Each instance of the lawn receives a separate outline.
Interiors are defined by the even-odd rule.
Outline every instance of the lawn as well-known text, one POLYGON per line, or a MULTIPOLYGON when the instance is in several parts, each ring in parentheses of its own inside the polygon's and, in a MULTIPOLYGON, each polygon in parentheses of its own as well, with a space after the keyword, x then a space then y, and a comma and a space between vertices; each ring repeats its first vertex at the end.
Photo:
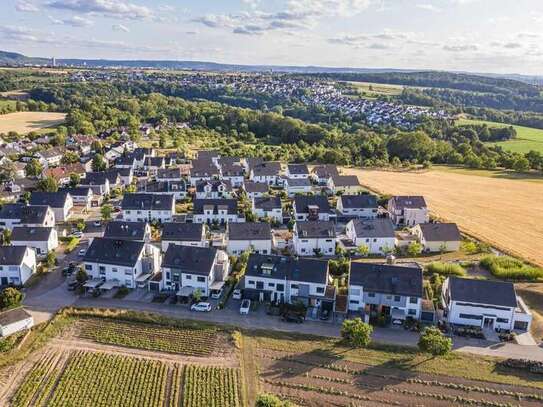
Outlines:
MULTIPOLYGON (((521 126, 513 126, 517 132, 517 136, 515 139, 503 142, 491 143, 500 146, 509 151, 522 153, 526 153, 532 150, 538 151, 543 153, 543 130, 521 126)), ((473 124, 480 125, 485 124, 489 127, 509 127, 510 125, 502 123, 478 120, 470 119, 460 119, 456 122, 458 125, 473 124)))
POLYGON ((34 131, 38 132, 52 128, 57 126, 64 122, 66 115, 65 113, 41 112, 17 112, 1 115, 0 116, 0 133, 7 133, 11 131, 14 131, 18 133, 25 134, 34 131))

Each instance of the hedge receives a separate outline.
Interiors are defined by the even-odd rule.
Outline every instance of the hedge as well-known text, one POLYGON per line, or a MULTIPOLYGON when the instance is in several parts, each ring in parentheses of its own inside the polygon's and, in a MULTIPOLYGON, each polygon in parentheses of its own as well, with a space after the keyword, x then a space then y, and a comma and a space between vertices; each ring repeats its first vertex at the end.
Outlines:
POLYGON ((518 280, 527 280, 534 281, 543 278, 543 269, 525 264, 525 263, 520 260, 507 256, 487 256, 480 261, 480 266, 489 271, 494 276, 501 279, 518 280))
POLYGON ((438 262, 433 262, 426 266, 426 271, 430 274, 436 273, 440 275, 444 275, 449 276, 449 275, 460 276, 465 276, 466 273, 463 267, 458 264, 438 262))

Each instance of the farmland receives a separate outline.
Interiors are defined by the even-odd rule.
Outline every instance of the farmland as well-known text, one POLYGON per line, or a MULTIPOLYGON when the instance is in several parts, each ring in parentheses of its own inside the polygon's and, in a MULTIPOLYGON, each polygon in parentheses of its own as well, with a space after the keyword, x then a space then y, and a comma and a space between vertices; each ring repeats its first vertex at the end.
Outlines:
POLYGON ((57 126, 64 122, 66 114, 62 113, 42 112, 16 112, 14 113, 0 115, 0 133, 6 133, 13 131, 23 134, 33 131, 40 131, 57 126))
POLYGON ((543 196, 543 183, 520 180, 469 175, 464 172, 449 171, 437 168, 428 171, 418 172, 409 171, 401 172, 359 169, 345 169, 344 173, 357 175, 363 185, 374 191, 387 194, 424 195, 434 216, 457 223, 463 231, 504 251, 539 265, 543 265, 543 226, 534 220, 539 219, 543 210, 543 202, 539 197, 543 196))
POLYGON ((386 84, 363 82, 350 82, 348 83, 360 92, 360 93, 369 97, 388 96, 397 96, 401 94, 404 87, 400 85, 386 84))
MULTIPOLYGON (((514 125, 517 135, 516 139, 495 143, 491 143, 500 146, 506 150, 521 153, 526 153, 533 150, 543 153, 543 130, 532 128, 514 125)), ((502 123, 468 119, 460 119, 457 121, 457 125, 470 124, 480 125, 485 124, 489 127, 509 127, 510 125, 502 123)))

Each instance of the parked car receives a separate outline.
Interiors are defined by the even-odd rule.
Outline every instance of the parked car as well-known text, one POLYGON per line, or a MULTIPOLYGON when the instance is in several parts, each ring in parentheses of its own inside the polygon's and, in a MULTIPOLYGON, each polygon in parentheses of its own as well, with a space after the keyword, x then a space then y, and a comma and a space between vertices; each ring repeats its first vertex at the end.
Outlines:
POLYGON ((87 249, 80 249, 78 252, 78 256, 83 257, 86 253, 87 249))
POLYGON ((191 306, 191 311, 204 312, 210 312, 211 310, 211 304, 206 302, 198 302, 200 303, 196 303, 191 306))
POLYGON ((75 231, 70 234, 74 237, 78 238, 82 238, 83 237, 83 233, 80 231, 75 231))
POLYGON ((211 290, 211 298, 215 299, 219 299, 222 296, 223 290, 222 288, 218 290, 211 290))
POLYGON ((67 287, 69 291, 75 291, 80 285, 80 284, 77 280, 73 280, 69 282, 67 287))
POLYGON ((320 320, 328 320, 330 316, 330 314, 329 310, 322 310, 320 316, 320 320))
POLYGON ((233 291, 232 298, 236 300, 240 300, 241 298, 241 291, 240 289, 236 289, 233 291))
POLYGON ((283 313, 282 320, 286 322, 301 323, 303 322, 303 318, 300 314, 289 312, 288 312, 284 314, 283 313))
POLYGON ((97 227, 101 227, 101 222, 98 220, 97 220, 93 222, 93 226, 97 227))
POLYGON ((240 308, 240 314, 243 315, 248 315, 250 309, 251 301, 248 299, 246 299, 242 301, 240 308))

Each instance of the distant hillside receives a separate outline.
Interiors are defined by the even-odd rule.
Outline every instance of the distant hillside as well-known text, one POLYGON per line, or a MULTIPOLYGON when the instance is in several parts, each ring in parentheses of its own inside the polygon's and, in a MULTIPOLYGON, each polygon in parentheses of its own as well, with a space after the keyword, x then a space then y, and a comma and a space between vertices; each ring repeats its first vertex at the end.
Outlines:
POLYGON ((34 65, 44 65, 50 63, 50 59, 44 58, 30 57, 14 52, 0 51, 0 65, 7 66, 34 65))

